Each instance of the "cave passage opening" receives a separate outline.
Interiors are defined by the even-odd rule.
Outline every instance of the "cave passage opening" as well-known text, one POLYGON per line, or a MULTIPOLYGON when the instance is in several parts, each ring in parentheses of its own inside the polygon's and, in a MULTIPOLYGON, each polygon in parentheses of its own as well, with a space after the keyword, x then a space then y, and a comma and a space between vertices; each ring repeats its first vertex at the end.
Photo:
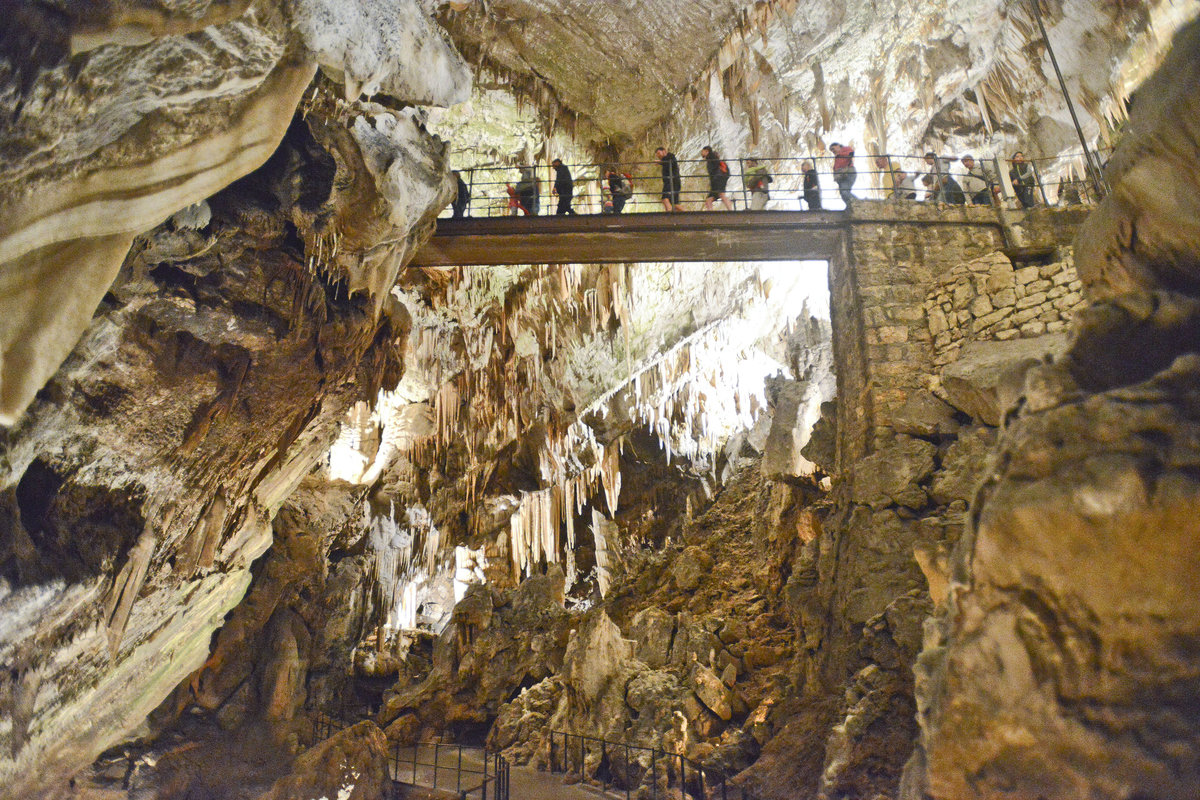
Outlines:
MULTIPOLYGON (((439 487, 453 486, 453 447, 431 461, 406 465, 420 475, 409 483, 422 488, 405 497, 376 493, 367 546, 373 554, 380 615, 371 649, 405 650, 443 631, 474 585, 510 585, 561 568, 563 602, 570 610, 585 610, 603 599, 614 579, 643 553, 669 545, 685 518, 705 507, 747 457, 759 458, 773 474, 813 478, 819 468, 800 453, 834 388, 828 261, 765 261, 743 262, 467 268, 458 301, 476 291, 474 319, 498 320, 477 310, 490 304, 511 307, 512 287, 546 282, 574 285, 575 292, 537 332, 506 331, 525 360, 543 359, 553 386, 516 386, 508 401, 521 404, 540 392, 574 401, 574 418, 561 442, 545 437, 545 420, 532 419, 517 441, 536 431, 541 440, 531 456, 523 444, 494 448, 491 481, 451 500, 425 478, 436 471, 439 487), (620 309, 611 315, 590 310, 603 305, 620 309), (551 327, 554 347, 538 338, 551 327), (558 471, 545 469, 550 459, 566 465, 558 471), (590 313, 602 313, 600 325, 586 319, 590 313)), ((382 401, 373 417, 381 432, 366 436, 362 418, 346 423, 352 430, 331 453, 330 464, 379 462, 376 454, 355 449, 388 440, 387 426, 402 421, 409 450, 419 449, 412 406, 424 402, 428 418, 455 421, 448 432, 440 421, 420 431, 425 436, 469 437, 471 396, 452 397, 461 407, 448 415, 443 391, 431 398, 403 405, 382 401)), ((461 349, 476 356, 461 369, 479 369, 484 360, 468 341, 461 349)))

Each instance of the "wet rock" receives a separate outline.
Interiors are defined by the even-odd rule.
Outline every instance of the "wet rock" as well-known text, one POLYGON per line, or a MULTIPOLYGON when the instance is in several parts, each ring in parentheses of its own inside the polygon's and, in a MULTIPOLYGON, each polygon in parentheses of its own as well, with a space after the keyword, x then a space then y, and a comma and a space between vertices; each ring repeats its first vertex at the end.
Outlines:
POLYGON ((258 800, 294 800, 298 798, 343 798, 347 800, 384 800, 388 795, 390 780, 388 773, 388 746, 383 733, 373 722, 362 722, 338 733, 297 757, 289 775, 278 780, 270 790, 259 796, 258 800))

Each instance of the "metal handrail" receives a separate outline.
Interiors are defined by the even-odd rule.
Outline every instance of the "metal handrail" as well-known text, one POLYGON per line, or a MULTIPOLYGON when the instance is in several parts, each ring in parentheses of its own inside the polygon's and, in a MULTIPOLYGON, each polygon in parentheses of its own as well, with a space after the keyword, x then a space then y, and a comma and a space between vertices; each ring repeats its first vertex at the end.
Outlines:
POLYGON ((650 800, 672 800, 677 797, 681 800, 687 800, 689 794, 696 800, 757 800, 755 794, 744 786, 730 784, 729 777, 722 771, 711 770, 681 754, 668 752, 660 748, 644 746, 562 731, 550 731, 549 770, 554 773, 572 774, 571 757, 577 753, 578 776, 583 779, 587 746, 589 742, 600 746, 600 761, 594 774, 599 774, 601 767, 608 766, 600 781, 606 791, 619 784, 628 800, 632 800, 635 789, 643 783, 649 772, 650 782, 650 800), (631 775, 631 753, 651 753, 649 767, 642 767, 640 774, 635 777, 631 775), (614 753, 624 753, 624 769, 619 781, 609 754, 611 748, 614 753), (658 789, 660 764, 662 768, 667 790, 660 796, 658 789), (555 759, 558 738, 562 739, 561 759, 555 759), (572 747, 572 740, 578 740, 578 749, 572 747), (670 791, 673 785, 678 792, 670 791))
MULTIPOLYGON (((470 195, 465 216, 551 215, 556 201, 553 193, 554 169, 546 165, 497 165, 463 169, 470 195), (525 208, 526 197, 516 196, 517 177, 522 169, 532 169, 537 189, 533 208, 525 208)), ((638 161, 618 165, 590 164, 567 165, 575 183, 571 209, 576 213, 601 214, 614 201, 604 173, 610 167, 620 174, 632 176, 633 192, 625 200, 620 214, 662 210, 660 162, 638 161)), ((924 155, 855 155, 852 161, 855 169, 854 199, 910 200, 886 189, 882 177, 890 171, 875 167, 875 158, 883 158, 914 178, 914 193, 924 201, 934 200, 935 190, 921 185, 920 179, 929 174, 939 186, 946 175, 942 156, 929 165, 924 155)), ((805 210, 805 204, 791 205, 803 181, 802 162, 812 161, 818 183, 817 196, 822 207, 831 200, 836 211, 841 201, 839 190, 830 186, 834 155, 779 158, 762 157, 754 160, 766 167, 775 182, 771 194, 777 211, 782 200, 793 210, 805 210)), ((1044 180, 1039 166, 1073 157, 1069 154, 1052 158, 1026 159, 1035 177, 1034 189, 1043 204, 1090 204, 1102 199, 1086 177, 1061 177, 1055 184, 1044 180)), ((681 182, 680 205, 691 208, 701 206, 710 193, 705 159, 679 159, 681 182)), ((977 163, 991 173, 992 204, 1018 200, 1017 191, 1005 166, 1013 162, 995 156, 977 158, 977 163)), ((728 158, 729 175, 725 193, 737 209, 749 210, 751 196, 744 158, 728 158)), ((960 164, 949 170, 948 177, 959 178, 965 174, 960 164)), ((972 204, 972 196, 964 196, 964 204, 972 204)))

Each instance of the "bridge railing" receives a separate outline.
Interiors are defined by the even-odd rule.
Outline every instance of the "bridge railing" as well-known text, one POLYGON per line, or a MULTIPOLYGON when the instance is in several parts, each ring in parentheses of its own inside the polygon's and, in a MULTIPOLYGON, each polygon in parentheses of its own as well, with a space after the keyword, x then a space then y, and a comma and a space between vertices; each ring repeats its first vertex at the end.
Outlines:
POLYGON ((599 779, 607 791, 623 791, 627 800, 647 796, 652 800, 758 800, 754 793, 742 786, 733 784, 723 771, 709 768, 682 755, 655 748, 561 731, 552 731, 550 737, 550 771, 577 775, 582 779, 589 759, 597 764, 592 775, 599 779))
MULTIPOLYGON (((963 204, 1006 204, 1018 206, 1092 204, 1100 199, 1093 181, 1086 177, 1085 167, 1073 167, 1056 179, 1044 174, 1052 162, 1058 170, 1071 156, 1026 160, 1023 179, 1016 186, 1011 176, 1014 164, 993 155, 976 159, 987 175, 991 191, 972 194, 961 183, 966 170, 957 158, 928 160, 918 155, 856 155, 852 160, 856 177, 850 192, 855 199, 956 202, 954 186, 943 179, 951 178, 962 191, 963 204), (912 181, 911 188, 900 190, 891 187, 897 181, 896 168, 912 181), (939 196, 937 186, 946 187, 939 196)), ((834 174, 834 155, 787 158, 724 159, 729 171, 725 193, 736 210, 752 209, 750 161, 754 160, 771 175, 769 209, 782 210, 842 209, 844 205, 834 174), (803 162, 811 162, 817 186, 805 199, 803 162)), ((657 160, 612 164, 567 164, 574 183, 571 210, 579 214, 628 213, 663 211, 661 167, 657 160), (608 169, 631 179, 632 193, 622 201, 614 197, 605 174, 608 169)), ((555 215, 559 199, 553 192, 555 172, 552 166, 540 164, 521 166, 489 166, 464 169, 459 172, 471 195, 463 216, 475 217, 555 215), (522 184, 522 170, 530 169, 533 179, 522 184)), ((701 210, 711 194, 705 159, 679 160, 681 178, 680 205, 687 210, 701 210)), ((721 207, 720 199, 713 198, 712 207, 721 207)))

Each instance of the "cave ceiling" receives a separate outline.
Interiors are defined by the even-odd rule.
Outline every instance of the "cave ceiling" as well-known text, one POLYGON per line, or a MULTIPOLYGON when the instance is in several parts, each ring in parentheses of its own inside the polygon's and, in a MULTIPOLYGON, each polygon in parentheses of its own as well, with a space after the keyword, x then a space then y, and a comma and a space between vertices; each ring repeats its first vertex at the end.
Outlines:
MULTIPOLYGON (((1029 4, 993 0, 850 2, 695 0, 691 2, 632 0, 495 0, 485 3, 451 3, 440 18, 470 62, 485 66, 499 81, 482 78, 487 86, 507 85, 539 106, 545 119, 568 127, 600 152, 650 146, 649 137, 666 136, 670 141, 711 142, 729 151, 754 147, 772 156, 819 150, 833 137, 893 152, 918 152, 936 144, 1006 150, 1014 144, 1050 157, 1079 146, 1029 4)), ((1088 137, 1109 145, 1111 132, 1123 120, 1128 93, 1158 61, 1171 33, 1200 9, 1196 2, 1096 2, 1092 0, 1054 0, 1041 4, 1046 25, 1088 137)))

